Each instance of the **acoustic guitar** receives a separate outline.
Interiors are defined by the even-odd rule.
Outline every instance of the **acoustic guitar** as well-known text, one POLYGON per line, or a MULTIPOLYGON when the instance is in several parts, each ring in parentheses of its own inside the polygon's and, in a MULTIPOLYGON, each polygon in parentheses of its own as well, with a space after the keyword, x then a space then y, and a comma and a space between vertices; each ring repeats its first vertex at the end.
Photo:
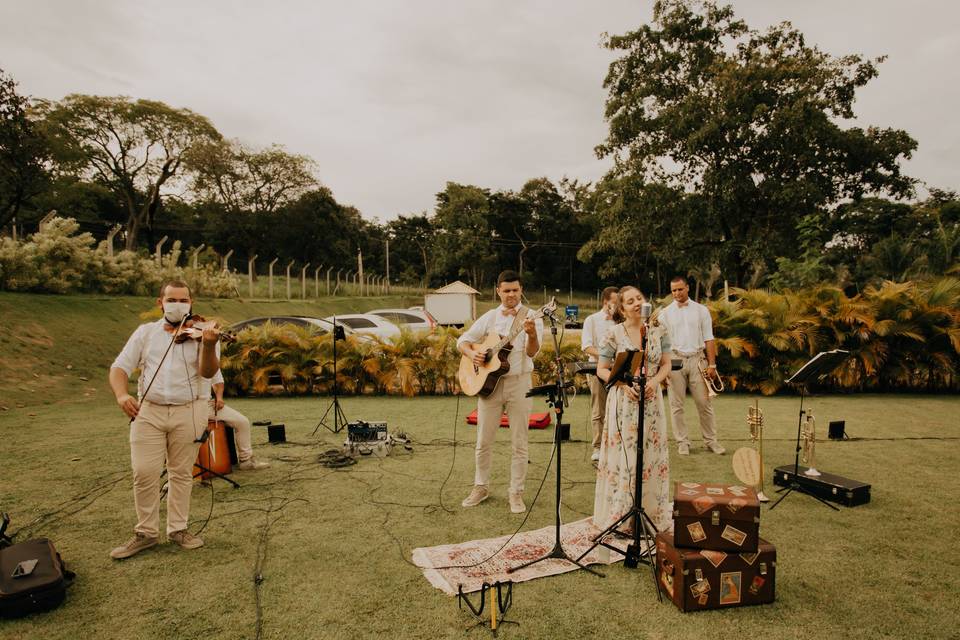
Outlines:
MULTIPOLYGON (((500 336, 494 331, 489 332, 481 342, 473 343, 474 347, 485 352, 484 364, 480 366, 476 365, 470 357, 462 356, 458 372, 458 379, 462 392, 469 396, 479 395, 486 397, 494 390, 499 379, 510 370, 508 357, 512 349, 512 341, 523 329, 523 322, 511 330, 507 336, 500 336)), ((557 304, 554 297, 550 302, 539 309, 536 313, 527 315, 528 319, 536 320, 555 311, 557 304)))

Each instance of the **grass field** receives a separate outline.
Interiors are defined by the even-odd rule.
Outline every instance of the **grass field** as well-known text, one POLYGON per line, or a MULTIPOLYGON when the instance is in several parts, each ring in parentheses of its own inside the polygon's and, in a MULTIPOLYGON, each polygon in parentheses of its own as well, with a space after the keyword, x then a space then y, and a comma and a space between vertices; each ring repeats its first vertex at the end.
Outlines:
MULTIPOLYGON (((242 489, 195 487, 191 530, 204 526, 205 547, 189 553, 167 544, 123 562, 111 561, 107 551, 127 538, 134 521, 128 466, 127 424, 111 401, 93 401, 0 412, 3 459, 0 494, 17 527, 29 525, 20 537, 50 536, 79 576, 64 607, 45 615, 0 624, 3 638, 115 638, 254 637, 258 614, 252 576, 257 566, 265 578, 261 586, 263 638, 458 638, 469 620, 452 599, 435 590, 408 561, 412 548, 505 534, 515 530, 523 518, 509 514, 505 500, 508 446, 504 432, 498 441, 492 499, 470 511, 458 507, 472 479, 472 430, 461 422, 474 403, 450 398, 395 399, 351 398, 344 403, 348 418, 383 419, 415 438, 414 450, 382 461, 368 459, 341 471, 318 466, 317 455, 342 439, 322 429, 311 436, 327 399, 239 400, 232 404, 253 418, 286 422, 289 445, 267 445, 265 433, 255 432, 257 454, 273 464, 269 470, 234 474, 242 489), (451 447, 455 421, 458 448, 451 447), (451 479, 440 489, 452 463, 451 479)), ((960 551, 948 539, 960 525, 950 471, 959 464, 956 397, 815 397, 808 403, 820 420, 846 418, 852 442, 819 442, 819 468, 874 484, 872 503, 835 512, 797 493, 762 517, 761 534, 778 545, 777 602, 771 606, 683 615, 668 604, 658 605, 649 573, 613 566, 602 580, 579 572, 517 585, 512 616, 522 626, 504 631, 504 637, 532 638, 583 637, 684 638, 762 637, 781 638, 957 638, 960 551)), ((565 445, 563 517, 571 521, 591 512, 594 476, 585 442, 565 445)), ((769 425, 766 446, 768 465, 792 462, 796 398, 761 399, 769 425)), ((734 481, 729 455, 717 456, 701 451, 671 461, 674 480, 734 481)), ((729 449, 745 445, 747 397, 728 395, 719 400, 720 431, 729 449)), ((529 503, 550 457, 552 430, 532 433, 529 503)), ((523 528, 532 529, 552 523, 552 477, 523 528)), ((588 399, 578 396, 569 409, 576 439, 585 440, 588 399)))
MULTIPOLYGON (((286 423, 288 444, 268 445, 265 432, 254 430, 255 452, 273 465, 265 471, 234 473, 242 487, 194 488, 191 531, 201 530, 207 546, 188 552, 167 543, 122 562, 110 560, 108 550, 128 539, 134 522, 129 464, 128 426, 105 386, 105 368, 151 301, 147 299, 0 295, 0 311, 10 328, 39 327, 29 334, 7 334, 0 350, 6 360, 0 377, 0 509, 10 512, 19 539, 50 537, 78 576, 64 606, 50 613, 0 623, 0 639, 115 638, 254 638, 259 622, 263 638, 487 638, 485 630, 464 631, 471 619, 409 564, 411 549, 512 533, 524 519, 509 513, 506 502, 509 446, 506 430, 499 435, 494 464, 493 498, 471 511, 458 507, 471 485, 473 430, 462 421, 475 402, 453 398, 347 398, 343 405, 348 419, 383 420, 414 438, 413 450, 334 471, 318 464, 318 454, 341 443, 344 436, 314 429, 329 398, 247 399, 229 403, 250 417, 286 423), (104 330, 99 337, 89 318, 101 315, 104 330), (254 574, 263 575, 258 603, 254 574)), ((955 396, 814 396, 804 405, 815 413, 823 435, 828 420, 846 419, 850 442, 818 442, 818 468, 873 484, 871 503, 835 512, 797 493, 773 511, 763 510, 760 534, 778 546, 777 602, 769 606, 683 614, 668 603, 658 604, 649 571, 613 565, 602 579, 580 572, 519 584, 510 617, 522 625, 502 629, 504 638, 898 638, 957 638, 960 552, 953 542, 960 520, 952 469, 960 468, 960 400, 955 396)), ((577 396, 567 411, 575 442, 564 445, 563 519, 572 522, 592 511, 595 474, 588 461, 588 397, 577 396)), ((760 398, 766 419, 765 457, 769 468, 793 462, 798 398, 760 398)), ((532 431, 528 507, 542 478, 548 481, 523 527, 524 531, 553 523, 553 475, 548 472, 553 430, 532 431)), ((731 455, 715 456, 696 446, 690 457, 671 457, 671 479, 732 483, 731 455)), ((725 394, 717 400, 719 433, 729 452, 748 444, 745 417, 750 396, 725 394)), ((218 301, 214 311, 231 321, 251 314, 296 312, 292 307, 256 307, 236 301, 218 301)), ((371 307, 396 303, 366 298, 371 307)))

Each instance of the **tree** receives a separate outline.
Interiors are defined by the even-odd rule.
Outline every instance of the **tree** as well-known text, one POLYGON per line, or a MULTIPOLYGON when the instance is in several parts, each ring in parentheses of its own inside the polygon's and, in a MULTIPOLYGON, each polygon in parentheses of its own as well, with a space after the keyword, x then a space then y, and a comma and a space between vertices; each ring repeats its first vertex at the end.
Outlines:
POLYGON ((397 276, 391 275, 395 280, 413 282, 423 279, 429 281, 433 268, 433 254, 432 245, 435 229, 429 217, 425 214, 401 216, 386 223, 386 233, 390 243, 391 271, 397 276))
POLYGON ((115 192, 127 208, 126 249, 135 249, 141 228, 150 229, 155 215, 160 210, 165 188, 169 188, 182 169, 185 154, 198 143, 220 140, 221 136, 206 118, 186 109, 176 109, 158 101, 132 99, 125 97, 105 97, 73 94, 58 103, 41 102, 38 107, 57 159, 63 170, 72 171, 85 178, 95 178, 115 192))
POLYGON ((499 264, 492 240, 495 236, 490 221, 490 191, 478 187, 448 182, 444 191, 437 194, 434 223, 437 230, 436 243, 436 263, 438 275, 449 277, 463 277, 473 287, 482 287, 488 278, 493 275, 499 264))
POLYGON ((611 65, 604 84, 608 91, 605 114, 610 133, 597 150, 598 155, 615 159, 614 175, 635 175, 698 195, 703 200, 680 243, 701 262, 718 263, 738 283, 746 283, 748 269, 770 268, 776 256, 795 256, 794 229, 800 217, 848 198, 857 199, 868 193, 886 193, 899 198, 912 193, 913 180, 901 174, 899 163, 916 149, 916 143, 904 130, 840 126, 840 121, 854 117, 855 92, 876 76, 880 58, 870 60, 856 54, 836 58, 806 44, 803 35, 786 22, 760 33, 735 18, 732 7, 690 0, 659 0, 654 7, 654 23, 622 35, 608 37, 604 46, 620 55, 611 65))
POLYGON ((188 164, 195 171, 193 188, 203 199, 220 202, 230 211, 249 211, 255 213, 270 213, 291 202, 319 185, 314 173, 316 163, 307 156, 287 153, 281 145, 274 145, 259 151, 245 147, 237 141, 211 140, 194 146, 188 154, 188 164))
POLYGON ((0 68, 0 228, 5 226, 18 215, 24 205, 46 188, 49 180, 46 164, 49 158, 49 149, 44 138, 28 115, 29 99, 17 93, 15 81, 0 68))

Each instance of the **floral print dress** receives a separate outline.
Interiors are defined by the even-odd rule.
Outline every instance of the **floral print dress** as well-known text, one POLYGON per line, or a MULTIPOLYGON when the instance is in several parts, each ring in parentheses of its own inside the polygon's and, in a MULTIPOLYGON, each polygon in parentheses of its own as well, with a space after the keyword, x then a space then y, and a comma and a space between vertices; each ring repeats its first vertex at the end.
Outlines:
MULTIPOLYGON (((619 385, 610 389, 607 400, 604 429, 602 436, 595 496, 593 523, 597 528, 606 529, 631 509, 635 487, 635 472, 637 459, 638 403, 629 399, 619 385)), ((671 525, 669 475, 669 451, 662 391, 658 386, 654 399, 645 401, 644 428, 642 506, 658 530, 668 530, 671 525)), ((623 324, 617 324, 606 335, 599 350, 601 360, 612 363, 616 353, 640 349, 629 337, 623 324)), ((648 338, 646 359, 649 378, 655 376, 659 368, 662 353, 670 348, 662 328, 652 327, 648 338)), ((632 531, 632 518, 617 528, 622 531, 632 531)))

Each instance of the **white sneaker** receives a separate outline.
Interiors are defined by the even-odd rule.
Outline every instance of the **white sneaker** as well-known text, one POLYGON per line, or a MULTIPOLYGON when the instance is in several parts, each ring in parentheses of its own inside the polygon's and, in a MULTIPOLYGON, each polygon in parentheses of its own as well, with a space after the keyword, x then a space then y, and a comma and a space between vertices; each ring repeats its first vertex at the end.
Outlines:
POLYGON ((489 497, 489 491, 487 487, 482 485, 475 485, 469 496, 462 501, 462 506, 467 508, 476 506, 478 505, 489 497))
POLYGON ((591 461, 594 462, 599 462, 600 456, 600 451, 597 449, 595 449, 592 454, 591 457, 591 461))
POLYGON ((707 449, 718 455, 725 453, 726 449, 717 442, 715 440, 714 442, 710 442, 705 445, 707 449))
POLYGON ((511 492, 509 495, 509 500, 510 508, 511 512, 515 514, 522 513, 527 509, 522 499, 522 493, 515 493, 511 492))
POLYGON ((690 450, 689 447, 689 443, 683 442, 678 444, 678 455, 689 455, 690 450))

